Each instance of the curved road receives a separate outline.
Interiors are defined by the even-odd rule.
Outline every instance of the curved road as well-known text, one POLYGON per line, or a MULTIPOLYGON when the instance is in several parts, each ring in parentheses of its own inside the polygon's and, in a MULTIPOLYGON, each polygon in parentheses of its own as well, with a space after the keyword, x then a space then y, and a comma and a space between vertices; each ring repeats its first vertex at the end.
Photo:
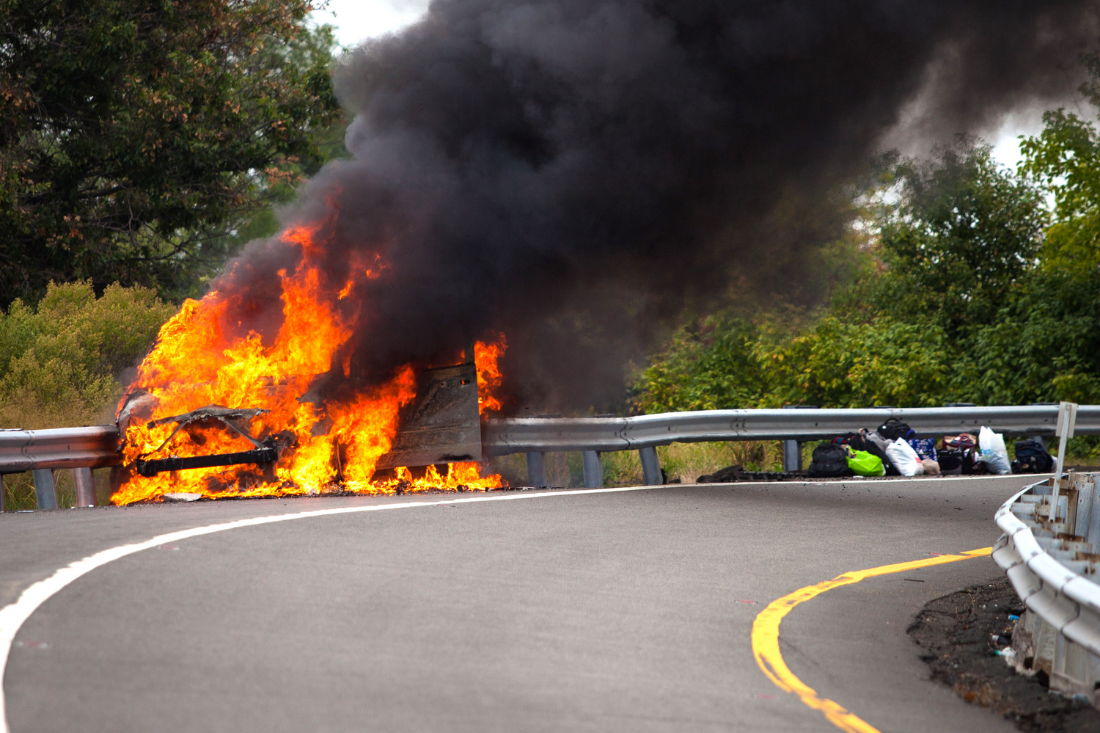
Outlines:
MULTIPOLYGON (((772 684, 754 662, 750 638, 754 617, 778 597, 849 571, 991 546, 998 536, 992 513, 1027 477, 683 486, 608 492, 495 492, 469 503, 470 495, 285 499, 0 515, 0 607, 13 603, 28 586, 95 552, 177 530, 252 518, 330 509, 355 511, 242 527, 138 551, 92 570, 51 596, 21 625, 8 660, 3 687, 11 733, 39 731, 836 731, 824 716, 772 684), (364 508, 410 503, 416 506, 378 511, 364 508)), ((787 665, 803 682, 882 731, 1011 731, 1011 725, 933 683, 904 630, 925 601, 972 583, 1002 577, 988 556, 873 578, 831 590, 796 607, 781 624, 779 646, 787 665)))

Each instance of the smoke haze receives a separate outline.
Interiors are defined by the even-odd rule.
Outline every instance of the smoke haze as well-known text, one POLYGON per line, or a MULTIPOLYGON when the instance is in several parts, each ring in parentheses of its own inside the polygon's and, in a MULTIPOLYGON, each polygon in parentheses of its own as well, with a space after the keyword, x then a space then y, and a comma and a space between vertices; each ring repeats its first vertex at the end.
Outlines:
MULTIPOLYGON (((798 277, 793 261, 835 229, 807 202, 804 225, 778 230, 769 219, 782 203, 818 201, 820 193, 859 171, 887 135, 934 138, 987 127, 1009 110, 1068 97, 1080 80, 1078 55, 1097 40, 1095 4, 1081 1, 927 0, 803 0, 547 1, 435 0, 424 19, 400 33, 356 47, 336 72, 337 93, 355 117, 346 136, 353 159, 331 163, 307 185, 298 204, 286 214, 288 223, 324 221, 325 272, 336 283, 378 254, 388 267, 379 278, 362 281, 338 307, 356 312, 352 380, 370 381, 406 362, 430 362, 496 330, 506 332, 511 346, 503 366, 518 404, 535 410, 585 408, 622 389, 622 365, 639 354, 654 326, 689 300, 726 288, 734 277, 776 281, 798 277)), ((270 334, 281 319, 277 270, 293 266, 299 250, 276 239, 253 243, 215 287, 233 293, 243 325, 270 334)))

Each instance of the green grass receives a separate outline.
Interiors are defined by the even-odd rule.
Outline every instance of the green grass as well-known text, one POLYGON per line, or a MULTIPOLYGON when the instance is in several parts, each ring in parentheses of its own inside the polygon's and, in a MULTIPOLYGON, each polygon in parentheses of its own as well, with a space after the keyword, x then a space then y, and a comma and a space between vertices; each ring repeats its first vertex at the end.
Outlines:
MULTIPOLYGON (((38 509, 32 472, 17 474, 8 474, 3 476, 4 511, 12 512, 38 509)), ((75 479, 71 470, 54 470, 54 477, 59 508, 71 508, 75 506, 75 479)), ((110 492, 109 481, 109 469, 98 469, 93 471, 96 489, 96 503, 101 506, 109 503, 110 492)))
POLYGON ((669 481, 678 479, 683 483, 694 482, 701 475, 708 474, 729 466, 738 465, 749 471, 782 471, 782 444, 778 441, 731 441, 707 443, 681 443, 657 448, 660 463, 669 481))

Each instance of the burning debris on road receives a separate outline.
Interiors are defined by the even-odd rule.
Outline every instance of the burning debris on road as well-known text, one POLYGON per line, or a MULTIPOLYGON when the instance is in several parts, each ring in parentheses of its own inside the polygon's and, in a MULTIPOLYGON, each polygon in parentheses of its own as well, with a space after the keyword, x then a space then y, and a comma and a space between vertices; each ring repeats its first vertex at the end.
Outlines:
MULTIPOLYGON (((200 301, 190 301, 164 328, 119 410, 123 467, 115 472, 113 503, 122 504, 155 499, 170 493, 197 493, 210 498, 337 492, 390 493, 441 488, 490 489, 501 485, 500 476, 480 474, 480 411, 500 404, 491 392, 501 384, 497 361, 507 345, 504 339, 474 345, 476 363, 434 371, 427 365, 404 364, 390 376, 362 389, 353 389, 352 356, 343 351, 356 325, 356 316, 340 307, 346 291, 371 271, 352 271, 344 281, 329 281, 313 260, 318 250, 308 229, 291 229, 283 237, 301 247, 301 258, 292 272, 280 271, 284 320, 269 339, 233 320, 236 298, 214 291, 200 301), (404 414, 410 429, 422 448, 410 454, 403 443, 397 444, 399 458, 381 466, 394 468, 390 477, 375 479, 375 472, 394 446, 404 414), (326 379, 339 383, 322 398, 318 384, 326 379), (414 477, 408 467, 428 465, 422 477, 414 477), (434 464, 442 461, 449 464, 443 473, 434 464)), ((465 353, 455 353, 451 361, 467 362, 465 353)))

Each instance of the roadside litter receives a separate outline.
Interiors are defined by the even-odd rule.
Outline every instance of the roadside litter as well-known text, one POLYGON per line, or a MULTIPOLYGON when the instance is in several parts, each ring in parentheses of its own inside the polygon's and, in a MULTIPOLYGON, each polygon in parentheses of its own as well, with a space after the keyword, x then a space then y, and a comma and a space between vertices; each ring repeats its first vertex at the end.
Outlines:
POLYGON ((1016 460, 1010 461, 1003 435, 983 425, 977 436, 967 433, 944 437, 939 443, 933 438, 920 436, 907 424, 892 417, 873 431, 864 429, 834 438, 815 447, 807 475, 814 478, 832 478, 848 476, 880 476, 957 475, 1027 473, 1049 473, 1053 466, 1053 459, 1040 442, 1033 440, 1018 440, 1015 445, 1016 460))
POLYGON ((846 451, 844 445, 833 443, 825 443, 816 447, 813 452, 811 464, 808 470, 808 475, 812 477, 827 478, 850 476, 854 474, 848 464, 846 451))
POLYGON ((1012 472, 1017 474, 1024 473, 1048 473, 1052 471, 1054 463, 1053 457, 1049 454, 1039 442, 1032 440, 1022 440, 1015 443, 1015 459, 1011 465, 1012 472))
POLYGON ((916 476, 924 473, 924 468, 918 455, 905 439, 897 438, 887 447, 887 454, 902 476, 916 476))
POLYGON ((989 465, 991 473, 1000 474, 1008 474, 1012 471, 1003 436, 994 432, 990 428, 982 426, 979 433, 979 444, 983 461, 989 465))
POLYGON ((849 468, 855 475, 866 476, 886 476, 886 470, 882 459, 868 451, 856 450, 849 446, 845 446, 847 449, 847 463, 849 468))
POLYGON ((1010 461, 1003 435, 983 426, 977 435, 967 433, 945 436, 939 441, 930 437, 921 437, 907 424, 893 417, 874 430, 863 429, 835 437, 814 447, 810 464, 805 471, 775 472, 745 470, 742 466, 731 466, 697 478, 698 483, 723 483, 747 481, 780 481, 857 477, 961 475, 1024 473, 1049 473, 1053 468, 1054 460, 1039 441, 1022 440, 1015 442, 1015 460, 1010 461))

